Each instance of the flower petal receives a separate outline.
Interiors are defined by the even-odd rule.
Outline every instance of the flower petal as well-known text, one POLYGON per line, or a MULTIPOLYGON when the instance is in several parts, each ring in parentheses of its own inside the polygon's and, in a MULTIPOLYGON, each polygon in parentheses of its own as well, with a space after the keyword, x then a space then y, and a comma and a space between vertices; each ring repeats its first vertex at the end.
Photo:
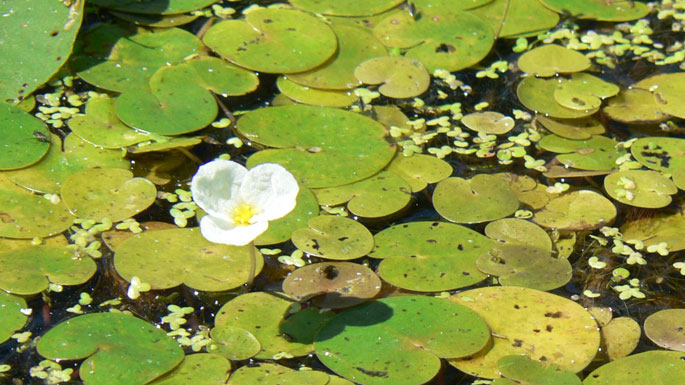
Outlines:
POLYGON ((250 204, 260 211, 253 217, 255 221, 272 220, 280 218, 284 216, 294 209, 299 188, 297 182, 292 174, 281 165, 273 163, 265 163, 256 166, 250 169, 244 179, 239 191, 239 195, 242 200, 250 204))
POLYGON ((269 222, 265 221, 258 222, 248 225, 235 225, 231 222, 225 221, 219 218, 206 215, 200 220, 200 229, 204 238, 211 242, 239 246, 244 246, 251 242, 257 237, 267 230, 269 222))
POLYGON ((201 166, 193 177, 191 184, 191 190, 194 202, 211 216, 227 219, 228 217, 230 208, 234 206, 237 198, 240 186, 247 174, 247 169, 241 165, 232 161, 221 159, 217 159, 201 166))

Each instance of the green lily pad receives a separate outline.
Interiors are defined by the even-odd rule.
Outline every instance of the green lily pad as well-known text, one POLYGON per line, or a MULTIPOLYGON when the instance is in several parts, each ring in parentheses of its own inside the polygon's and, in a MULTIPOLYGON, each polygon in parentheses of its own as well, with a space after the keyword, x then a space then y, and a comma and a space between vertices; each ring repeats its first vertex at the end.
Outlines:
POLYGON ((248 330, 258 339, 261 345, 261 350, 255 357, 259 359, 273 359, 274 354, 287 353, 297 357, 306 355, 313 351, 314 336, 322 325, 331 317, 327 314, 322 314, 313 308, 302 310, 293 314, 288 313, 294 302, 282 294, 262 292, 254 292, 238 296, 225 304, 218 312, 215 319, 215 327, 230 325, 248 330))
POLYGON ((641 336, 641 330, 640 326, 636 321, 629 317, 618 317, 613 319, 607 324, 601 328, 601 334, 606 353, 609 359, 613 361, 628 355, 637 347, 641 336))
POLYGON ((616 95, 620 90, 618 86, 586 73, 573 73, 570 78, 562 80, 554 92, 554 97, 555 101, 564 107, 579 110, 596 109, 600 107, 603 99, 616 95))
POLYGON ((200 15, 186 14, 161 15, 155 14, 146 14, 111 11, 109 13, 123 20, 142 26, 158 28, 168 28, 180 26, 187 24, 197 19, 200 15))
POLYGON ((521 71, 537 76, 544 77, 551 77, 563 73, 571 73, 583 71, 589 68, 591 64, 590 60, 581 53, 556 44, 547 44, 534 49, 523 54, 518 60, 518 66, 521 71))
POLYGON ((309 220, 317 216, 319 212, 319 205, 314 195, 310 190, 303 186, 299 186, 299 191, 296 200, 296 207, 288 214, 282 218, 269 222, 269 226, 266 232, 262 234, 254 241, 257 246, 270 245, 284 242, 290 239, 293 233, 298 230, 307 228, 309 220))
POLYGON ((575 373, 561 369, 555 365, 547 366, 536 360, 532 360, 524 355, 511 355, 502 357, 498 362, 497 365, 502 375, 506 378, 514 380, 517 383, 529 385, 582 385, 580 378, 575 373))
POLYGON ((490 238, 499 242, 505 245, 524 245, 547 251, 552 251, 552 241, 545 231, 537 225, 529 221, 516 218, 504 218, 489 223, 484 230, 485 234, 490 238))
POLYGON ((84 33, 82 53, 75 54, 71 61, 71 66, 83 80, 98 87, 117 92, 148 89, 151 77, 161 68, 181 63, 189 56, 199 53, 203 47, 199 39, 192 33, 176 28, 153 30, 140 30, 137 34, 118 26, 107 24, 98 24, 84 33))
POLYGON ((585 385, 616 385, 635 384, 668 385, 679 383, 685 376, 685 364, 683 361, 681 352, 661 351, 649 351, 641 353, 635 354, 606 364, 592 371, 586 378, 583 383, 585 385))
POLYGON ((339 377, 327 374, 323 372, 310 370, 295 370, 273 363, 263 362, 247 366, 243 366, 236 370, 231 376, 227 385, 353 385, 352 383, 339 377))
POLYGON ((115 110, 115 100, 106 95, 99 97, 90 98, 86 105, 86 113, 82 114, 76 115, 67 122, 72 132, 91 144, 104 148, 115 149, 134 145, 151 139, 148 134, 132 129, 121 122, 117 116, 115 110))
POLYGON ((443 217, 453 222, 460 223, 477 223, 490 221, 502 218, 514 213, 518 209, 519 203, 517 197, 507 183, 496 176, 485 174, 479 174, 468 180, 456 177, 447 178, 437 185, 433 194, 433 204, 437 212, 443 217))
POLYGON ((141 154, 155 152, 163 152, 178 149, 184 149, 192 147, 201 143, 203 139, 200 137, 169 137, 160 135, 155 137, 153 142, 143 142, 133 146, 126 147, 127 154, 141 154))
POLYGON ((441 2, 434 7, 419 7, 421 14, 421 18, 415 18, 408 12, 393 12, 374 27, 374 35, 387 47, 407 49, 405 56, 419 60, 431 73, 436 69, 440 68, 452 72, 475 65, 488 54, 495 40, 494 33, 489 25, 478 16, 455 9, 450 3, 441 2))
POLYGON ((527 108, 538 113, 555 118, 562 118, 567 119, 580 118, 591 115, 597 112, 597 108, 593 109, 580 110, 567 108, 561 105, 555 101, 553 96, 556 89, 559 85, 559 81, 554 78, 550 79, 546 79, 534 77, 527 77, 520 82, 517 88, 517 95, 521 103, 527 108))
POLYGON ((354 72, 354 76, 365 84, 370 84, 374 85, 381 84, 378 90, 382 95, 393 98, 408 98, 420 95, 427 90, 430 83, 430 76, 423 64, 418 60, 409 57, 393 56, 385 56, 381 57, 375 57, 367 60, 358 65, 354 72))
POLYGON ((298 84, 285 77, 279 77, 277 80, 277 86, 280 92, 296 102, 306 104, 318 106, 339 107, 347 107, 357 101, 358 97, 348 90, 327 90, 312 88, 298 84))
MULTIPOLYGON (((149 283, 153 289, 167 289, 183 284, 194 289, 205 291, 222 291, 234 289, 248 281, 250 256, 249 246, 242 247, 211 243, 202 236, 198 228, 181 228, 146 232, 132 236, 116 247, 114 265, 118 273, 129 282, 133 276, 139 277, 142 282, 149 283)), ((263 266, 263 259, 259 253, 255 251, 257 262, 255 274, 259 274, 263 266)))
POLYGON ((685 190, 685 180, 683 173, 685 169, 685 139, 668 137, 647 137, 636 140, 631 147, 631 153, 635 159, 644 166, 648 168, 672 174, 673 182, 680 188, 685 190))
POLYGON ((62 199, 71 212, 78 217, 100 221, 107 218, 115 222, 131 217, 141 212, 154 203, 157 193, 155 186, 145 178, 133 177, 133 173, 127 170, 112 168, 98 168, 80 171, 71 175, 65 180, 61 190, 62 199))
POLYGON ((93 3, 100 6, 121 11, 148 14, 177 14, 191 11, 205 7, 213 3, 211 0, 146 0, 142 1, 136 0, 92 0, 93 3))
POLYGON ((390 172, 384 171, 370 178, 347 185, 314 190, 320 205, 332 206, 347 203, 347 209, 356 216, 367 218, 378 218, 388 216, 401 210, 407 206, 411 199, 411 188, 402 178, 390 172))
POLYGON ((643 241, 646 246, 656 245, 663 242, 667 243, 669 252, 685 250, 685 237, 682 236, 682 229, 685 228, 685 207, 681 206, 673 209, 664 209, 659 211, 653 216, 641 217, 631 221, 626 222, 620 229, 623 234, 625 239, 634 239, 643 241))
POLYGON ((213 345, 217 346, 216 350, 211 351, 232 360, 245 360, 251 358, 261 351, 261 345, 257 339, 252 333, 245 329, 228 325, 222 325, 212 329, 210 334, 213 345))
POLYGON ((621 156, 625 154, 624 150, 619 150, 617 147, 618 143, 613 139, 599 135, 595 135, 588 139, 584 140, 576 140, 564 138, 553 134, 544 137, 537 143, 541 148, 547 151, 559 153, 556 158, 567 167, 572 167, 578 169, 585 170, 600 171, 611 170, 617 167, 616 160, 621 156))
POLYGON ((604 187, 608 195, 612 198, 622 203, 633 206, 648 208, 659 208, 664 207, 670 204, 672 200, 671 196, 677 193, 678 189, 672 181, 656 171, 644 170, 625 170, 608 175, 604 180, 604 187))
POLYGON ((505 244, 496 247, 481 255, 476 261, 476 265, 479 270, 486 274, 498 276, 499 283, 504 286, 518 286, 547 291, 560 287, 569 282, 572 277, 572 266, 565 258, 551 258, 551 251, 528 245, 505 244))
POLYGON ((385 129, 382 124, 362 115, 338 109, 297 105, 256 109, 242 116, 237 125, 237 132, 252 143, 273 148, 257 152, 248 159, 248 168, 261 163, 272 162, 281 164, 294 174, 299 182, 310 188, 336 186, 347 184, 361 180, 375 174, 387 165, 395 154, 395 147, 385 140, 385 129))
POLYGON ((84 283, 90 279, 96 271, 96 265, 90 257, 75 258, 73 252, 63 247, 43 246, 34 247, 0 253, 0 262, 4 267, 0 272, 0 288, 10 293, 21 295, 31 295, 39 293, 47 289, 50 283, 66 286, 77 285, 84 283))
POLYGON ((48 153, 37 163, 29 167, 4 173, 16 184, 30 190, 45 193, 59 194, 64 181, 71 175, 79 171, 94 167, 102 167, 128 169, 130 165, 130 160, 124 159, 121 151, 99 148, 81 139, 78 135, 70 134, 64 138, 64 152, 62 148, 62 142, 57 135, 49 134, 51 144, 48 153))
POLYGON ((469 290, 453 295, 450 299, 475 311, 486 321, 492 333, 498 337, 492 339, 492 346, 467 359, 448 360, 455 368, 475 376, 489 378, 499 378, 497 363, 502 357, 514 354, 519 355, 525 354, 532 359, 555 365, 564 370, 579 372, 591 362, 599 348, 600 336, 595 320, 582 306, 566 298, 545 292, 527 288, 509 286, 499 287, 495 286, 469 290))
POLYGON ((653 94, 657 107, 664 113, 678 117, 682 119, 685 118, 685 104, 682 99, 682 96, 685 91, 685 74, 678 72, 677 73, 659 74, 642 80, 635 84, 634 87, 650 90, 653 94))
POLYGON ((377 295, 381 289, 381 282, 377 275, 370 269, 363 265, 347 262, 323 262, 304 266, 289 274, 282 283, 283 289, 285 293, 301 301, 312 299, 315 304, 321 308, 332 309, 351 307, 367 301, 377 295))
POLYGON ((590 190, 579 190, 565 193, 549 201, 545 207, 535 213, 532 220, 536 223, 544 227, 560 230, 586 230, 597 229, 613 222, 617 213, 616 208, 613 203, 602 195, 590 190))
POLYGON ((397 154, 386 170, 399 176, 410 186, 412 193, 424 190, 428 184, 436 183, 448 177, 452 174, 453 170, 452 166, 447 162, 434 156, 419 154, 414 154, 410 156, 405 156, 397 154))
POLYGON ((604 126, 597 120, 591 117, 587 117, 578 119, 553 119, 540 115, 536 116, 537 121, 543 125, 547 129, 558 136, 569 139, 576 140, 582 140, 589 139, 594 135, 602 135, 605 131, 604 126))
POLYGON ((32 194, 26 191, 17 190, 10 190, 4 189, 0 190, 0 237, 30 239, 36 237, 48 237, 62 232, 69 228, 73 222, 74 218, 63 203, 54 205, 49 201, 41 196, 32 194))
POLYGON ((500 173, 494 175, 501 178, 510 186, 519 201, 533 209, 539 209, 545 206, 551 198, 551 194, 546 191, 546 186, 540 183, 540 184, 534 179, 526 175, 519 175, 511 173, 500 173))
POLYGON ((178 345, 176 341, 165 335, 165 331, 133 316, 117 313, 94 313, 74 317, 55 326, 42 336, 37 346, 38 353, 47 359, 60 360, 76 360, 86 358, 81 364, 80 377, 87 385, 143 385, 171 370, 184 359, 183 351, 178 345))
POLYGON ((1 102, 0 107, 0 170, 10 170, 28 166, 34 164, 44 157, 50 147, 49 132, 42 122, 38 119, 16 107, 1 102))
POLYGON ((390 227, 374 235, 376 246, 369 256, 383 259, 378 269, 381 277, 395 286, 413 291, 432 292, 455 289, 471 285, 481 281, 487 277, 477 269, 475 262, 479 255, 488 251, 496 244, 481 234, 460 225, 442 222, 411 222, 390 227))
POLYGON ((292 242, 296 247, 309 254, 326 259, 337 260, 351 260, 367 255, 374 247, 374 237, 365 226, 358 222, 349 218, 327 215, 329 216, 319 216, 311 218, 308 223, 309 228, 300 229, 292 233, 292 242))
POLYGON ((72 2, 71 8, 60 2, 49 0, 19 0, 15 1, 3 1, 0 5, 0 13, 2 17, 2 27, 0 31, 0 51, 4 53, 0 58, 0 102, 13 104, 18 103, 51 78, 65 62, 71 53, 76 36, 79 31, 83 15, 83 1, 72 2), (30 41, 30 50, 26 45, 30 41))
POLYGON ((231 364, 229 360, 220 355, 214 354, 200 353, 185 356, 181 364, 172 371, 160 378, 149 383, 151 385, 185 385, 189 383, 197 385, 225 385, 229 374, 231 370, 231 364))
POLYGON ((22 297, 13 295, 0 290, 0 344, 8 340, 15 331, 21 329, 29 316, 20 311, 27 308, 27 303, 22 297))
POLYGON ((313 13, 317 13, 326 15, 345 16, 365 16, 374 15, 390 9, 403 2, 403 0, 379 0, 368 2, 329 0, 288 0, 293 6, 313 13))
POLYGON ((592 19, 602 21, 611 21, 616 22, 634 20, 644 17, 648 14, 649 9, 644 3, 630 0, 618 0, 608 2, 604 0, 540 0, 544 5, 558 13, 566 13, 582 19, 592 19))
POLYGON ((338 46, 335 34, 327 24, 313 15, 297 10, 273 8, 262 8, 253 11, 246 15, 244 20, 226 20, 216 24, 209 29, 203 39, 204 43, 215 52, 226 59, 242 67, 261 72, 274 73, 293 73, 306 71, 322 64, 334 54, 338 46))
POLYGON ((639 124, 658 123, 668 119, 669 115, 661 111, 652 93, 646 89, 636 88, 631 88, 620 92, 616 97, 609 99, 607 106, 602 110, 608 117, 614 120, 625 123, 635 123, 639 124))
POLYGON ((336 373, 352 381, 367 385, 418 385, 426 383, 437 374, 441 366, 440 358, 463 357, 477 352, 487 345, 490 338, 488 327, 476 313, 463 306, 441 299, 422 296, 401 296, 382 299, 347 310, 330 320, 319 332, 316 338, 316 353, 321 362, 336 373))
POLYGON ((483 112, 476 112, 465 115, 461 120, 461 123, 471 130, 488 134, 500 135, 511 131, 515 126, 515 122, 513 118, 504 115, 498 112, 492 111, 485 111, 483 112))
POLYGON ((558 14, 550 10, 544 6, 537 0, 497 0, 490 1, 486 4, 470 10, 469 12, 477 15, 490 24, 491 28, 495 31, 499 30, 498 38, 513 38, 523 36, 533 36, 547 31, 557 25, 559 18, 558 14), (506 9, 506 14, 503 22, 502 19, 506 9))
MULTIPOLYGON (((335 23, 330 25, 338 39, 338 49, 331 59, 322 65, 309 71, 286 75, 287 79, 304 86, 332 90, 350 89, 360 85, 361 81, 355 77, 354 71, 358 64, 370 58, 387 55, 387 49, 371 33, 362 28, 335 23)), ((360 4, 376 4, 375 3, 357 3, 360 4)))
POLYGON ((648 338, 657 345, 666 349, 673 350, 681 352, 685 352, 685 309, 664 309, 652 314, 645 319, 644 326, 645 333, 648 338))

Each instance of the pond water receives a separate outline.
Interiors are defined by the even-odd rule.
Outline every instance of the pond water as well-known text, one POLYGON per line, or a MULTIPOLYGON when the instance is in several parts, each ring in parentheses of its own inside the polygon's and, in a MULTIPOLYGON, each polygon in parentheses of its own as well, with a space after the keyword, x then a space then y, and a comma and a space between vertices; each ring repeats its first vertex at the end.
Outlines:
POLYGON ((685 240, 685 137, 685 50, 682 37, 685 1, 527 0, 223 1, 201 0, 18 0, 0 2, 0 94, 0 384, 362 384, 366 385, 525 384, 675 384, 685 378, 685 240), (298 192, 287 199, 285 176, 259 184, 234 207, 233 186, 259 178, 240 174, 270 163, 280 164, 295 178, 298 192), (275 210, 289 213, 238 245, 232 237, 208 240, 208 221, 243 231, 254 217, 275 210), (225 167, 207 175, 208 184, 189 190, 200 165, 216 160, 225 167), (250 200, 269 191, 282 197, 278 204, 250 200))

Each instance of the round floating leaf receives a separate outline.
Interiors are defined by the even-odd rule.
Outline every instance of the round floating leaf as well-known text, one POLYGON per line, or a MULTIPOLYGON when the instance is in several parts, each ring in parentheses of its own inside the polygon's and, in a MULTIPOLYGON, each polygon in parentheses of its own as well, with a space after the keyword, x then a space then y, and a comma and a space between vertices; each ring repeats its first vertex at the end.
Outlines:
POLYGON ((204 36, 203 41, 208 47, 224 58, 242 67, 261 72, 274 73, 291 73, 307 71, 325 62, 334 54, 338 46, 335 34, 327 24, 313 15, 297 10, 274 8, 262 8, 253 11, 246 15, 244 20, 226 20, 212 26, 204 36))
POLYGON ((42 122, 38 119, 14 106, 0 102, 0 170, 9 170, 29 166, 39 161, 48 152, 50 145, 49 132, 42 122))
MULTIPOLYGON (((33 239, 16 239, 0 238, 0 249, 4 252, 22 249, 26 248, 30 248, 36 246, 33 242, 33 239)), ((43 245, 62 247, 66 246, 68 242, 66 237, 60 234, 52 237, 41 239, 43 245)))
POLYGON ((418 60, 407 57, 395 56, 385 56, 368 59, 357 66, 354 72, 354 76, 362 82, 368 84, 381 84, 378 90, 382 95, 393 98, 408 98, 420 95, 427 90, 430 83, 430 76, 421 62, 418 60))
POLYGON ((8 340, 15 331, 21 329, 29 316, 20 311, 27 308, 27 302, 21 297, 13 295, 0 290, 0 344, 8 340))
MULTIPOLYGON (((247 282, 249 273, 250 253, 249 246, 242 247, 211 243, 202 236, 198 228, 181 228, 175 229, 143 232, 128 239, 117 247, 114 262, 117 272, 129 282, 133 276, 139 277, 142 282, 149 283, 153 289, 167 289, 183 284, 194 289, 205 291, 223 291, 236 288, 247 282)), ((256 252, 257 261, 256 274, 260 272, 263 266, 263 258, 256 252)))
POLYGON ((668 137, 647 137, 636 140, 631 147, 631 152, 634 158, 644 166, 648 168, 673 174, 674 181, 681 189, 685 189, 685 181, 678 179, 678 173, 685 169, 685 139, 668 137))
POLYGON ((614 385, 637 384, 664 385, 670 385, 680 383, 685 376, 685 363, 682 358, 683 354, 680 352, 662 351, 650 351, 632 355, 609 363, 602 366, 590 373, 583 382, 584 385, 614 385))
POLYGON ((148 14, 179 14, 206 7, 214 2, 210 0, 155 0, 133 1, 107 0, 92 0, 93 3, 100 6, 121 11, 148 14))
POLYGON ((649 9, 644 3, 630 0, 607 1, 603 0, 539 0, 547 7, 559 13, 565 13, 583 19, 593 19, 603 21, 612 21, 617 22, 622 21, 635 20, 644 17, 649 13, 649 9))
POLYGON ((488 134, 500 135, 509 132, 515 127, 515 120, 496 111, 485 111, 483 112, 476 112, 465 115, 461 120, 461 123, 471 130, 488 134))
POLYGON ((485 234, 490 238, 506 245, 524 245, 547 251, 552 251, 552 242, 548 235, 542 228, 531 222, 526 220, 515 218, 504 218, 492 222, 487 225, 484 230, 485 234))
POLYGON ((672 181, 656 171, 642 170, 625 170, 608 175, 604 180, 604 187, 608 195, 612 198, 622 203, 633 206, 648 208, 659 208, 664 207, 670 204, 672 200, 671 195, 676 194, 679 190, 672 181))
POLYGON ((202 142, 201 137, 167 137, 162 135, 155 137, 155 142, 144 142, 134 146, 130 146, 126 149, 128 154, 140 154, 154 152, 163 152, 176 149, 190 148, 202 142))
POLYGON ((379 273, 383 279, 396 286, 409 290, 430 292, 456 289, 474 284, 487 277, 476 268, 475 262, 479 255, 489 250, 495 243, 481 234, 462 226, 443 222, 411 222, 390 227, 375 235, 375 248, 369 257, 384 259, 379 266, 379 273))
POLYGON ((247 330, 242 328, 229 325, 222 325, 212 329, 210 334, 212 341, 217 347, 214 352, 232 360, 246 360, 256 355, 261 349, 261 345, 255 336, 247 330))
POLYGON ((323 90, 301 85, 292 81, 285 77, 279 77, 277 80, 277 85, 280 92, 296 102, 306 104, 318 106, 339 107, 347 107, 357 101, 358 97, 348 90, 323 90))
POLYGON ((368 2, 329 0, 288 0, 295 7, 314 13, 339 16, 365 16, 374 15, 390 9, 403 2, 403 0, 379 0, 368 2))
MULTIPOLYGON (((129 238, 136 235, 136 234, 127 229, 119 230, 116 228, 102 233, 101 237, 105 244, 110 250, 115 251, 120 244, 129 238)), ((140 228, 144 231, 151 231, 171 229, 177 229, 178 227, 174 224, 163 222, 152 221, 140 223, 140 228)))
POLYGON ((301 301, 312 298, 318 307, 334 309, 354 306, 376 296, 380 292, 381 282, 377 275, 367 267, 359 264, 344 262, 327 262, 309 265, 299 268, 287 276, 282 285, 285 293, 301 301))
POLYGON ((614 139, 599 135, 595 135, 588 139, 584 140, 576 140, 564 138, 553 134, 543 137, 537 144, 544 150, 562 154, 555 157, 567 167, 572 167, 578 169, 585 170, 600 171, 611 170, 617 167, 616 160, 625 154, 624 150, 617 149, 618 144, 614 139))
POLYGON ((64 204, 60 203, 55 205, 41 196, 32 194, 27 191, 6 190, 2 189, 0 193, 0 236, 10 238, 30 239, 36 237, 47 237, 64 232, 73 222, 74 218, 69 212, 64 204))
POLYGON ((685 309, 664 309, 652 314, 645 319, 644 326, 646 336, 657 345, 664 348, 681 352, 685 352, 685 309))
POLYGON ((642 217, 626 223, 621 227, 621 231, 624 235, 624 239, 635 239, 643 241, 646 246, 656 245, 663 242, 667 243, 669 252, 681 251, 685 249, 685 237, 683 237, 682 229, 685 228, 685 207, 680 206, 673 209, 664 209, 659 211, 653 216, 642 217))
POLYGON ((533 221, 544 227, 560 230, 586 230, 597 229, 613 222, 617 213, 616 208, 611 201, 600 194, 590 190, 579 190, 563 194, 549 201, 545 207, 535 213, 533 221))
POLYGON ((309 220, 308 224, 309 228, 299 229, 292 234, 292 241, 296 247, 309 254, 327 259, 338 260, 346 260, 355 259, 367 255, 374 247, 374 237, 365 226, 354 220, 338 216, 318 216, 309 220))
MULTIPOLYGON (((286 75, 287 79, 305 86, 324 89, 350 89, 362 84, 354 75, 354 71, 358 64, 370 58, 388 55, 385 47, 370 33, 360 27, 337 24, 332 24, 332 28, 338 39, 339 48, 332 58, 324 64, 310 71, 286 75)), ((371 3, 357 3, 361 4, 373 4, 371 3)))
POLYGON ((106 95, 99 97, 90 98, 87 103, 86 108, 86 114, 80 114, 75 116, 68 121, 68 125, 72 132, 91 144, 105 148, 114 149, 134 145, 151 139, 149 135, 132 129, 121 122, 117 116, 115 110, 115 100, 106 95))
POLYGON ((636 321, 629 317, 619 317, 613 319, 606 325, 601 328, 601 333, 603 342, 606 348, 606 353, 612 361, 629 355, 637 346, 641 336, 641 331, 640 326, 636 321))
POLYGON ((540 115, 536 116, 537 121, 543 125, 547 129, 558 136, 569 139, 576 140, 582 140, 589 139, 594 135, 602 135, 605 131, 604 126, 597 120, 591 117, 588 117, 576 119, 553 119, 540 115))
POLYGON ((562 286, 569 282, 572 276, 572 266, 565 258, 551 258, 551 251, 527 245, 506 244, 498 246, 483 254, 476 261, 476 265, 481 272, 499 277, 499 283, 504 286, 519 286, 542 290, 551 290, 562 286))
POLYGON ((297 105, 256 109, 242 116, 237 125, 238 133, 253 143, 274 148, 257 152, 248 159, 248 167, 267 162, 280 163, 295 175, 299 182, 310 188, 336 186, 347 184, 363 179, 375 174, 387 165, 395 154, 395 147, 385 140, 385 129, 382 124, 362 115, 338 109, 297 105))
POLYGON ((493 345, 468 359, 450 360, 450 364, 467 373, 478 377, 493 378, 499 377, 498 360, 503 357, 514 354, 527 356, 535 360, 559 366, 563 370, 579 372, 591 362, 599 348, 600 336, 593 318, 582 306, 566 298, 533 289, 518 287, 499 287, 495 286, 469 290, 453 295, 450 299, 475 311, 486 321, 492 333, 499 337, 492 339, 493 345))
POLYGON ((550 79, 546 79, 534 77, 527 77, 520 82, 517 89, 517 95, 521 103, 530 110, 556 118, 564 118, 568 119, 575 118, 579 118, 591 115, 597 111, 597 109, 577 110, 564 107, 555 101, 553 96, 555 91, 559 84, 559 80, 555 78, 550 79))
POLYGON ((558 15, 542 5, 538 0, 496 0, 490 1, 484 5, 468 11, 479 16, 489 24, 494 31, 500 30, 497 37, 504 38, 512 38, 522 36, 533 36, 547 31, 557 25, 559 19, 558 15), (503 21, 502 20, 506 10, 506 14, 503 21))
POLYGON ((310 190, 303 186, 299 186, 299 191, 297 196, 295 208, 286 216, 277 220, 269 222, 269 226, 266 232, 261 235, 255 240, 255 244, 259 246, 275 244, 284 242, 290 239, 293 233, 297 230, 307 228, 308 221, 318 215, 319 211, 319 206, 315 196, 310 190))
POLYGON ((116 222, 131 217, 141 212, 154 203, 157 193, 155 186, 145 178, 134 177, 130 171, 116 168, 97 168, 80 171, 68 177, 65 181, 61 191, 62 199, 71 212, 78 217, 101 221, 104 217, 116 222))
POLYGON ((183 351, 174 339, 166 336, 165 331, 133 316, 117 313, 94 313, 74 317, 55 326, 42 336, 37 346, 38 353, 47 359, 58 360, 76 360, 86 358, 81 365, 79 372, 81 380, 90 385, 143 385, 171 370, 184 359, 183 351))
POLYGON ((607 106, 602 110, 606 115, 614 120, 625 123, 635 123, 639 124, 654 123, 658 123, 668 119, 669 115, 660 110, 651 92, 645 89, 635 88, 631 88, 620 92, 616 97, 610 99, 607 106))
POLYGON ((123 12, 111 11, 109 13, 123 20, 142 26, 160 28, 168 28, 175 27, 187 24, 197 19, 200 15, 198 14, 186 14, 164 15, 153 14, 155 15, 123 12))
POLYGON ((485 174, 479 174, 468 180, 455 177, 448 178, 442 181, 437 185, 433 194, 433 204, 437 212, 443 217, 453 222, 460 223, 477 223, 489 221, 505 217, 513 213, 518 209, 519 203, 517 197, 506 182, 496 176, 485 174))
POLYGON ((529 358, 524 355, 510 355, 502 357, 498 362, 497 366, 504 377, 515 380, 517 384, 536 385, 581 385, 582 383, 579 377, 572 372, 560 369, 555 365, 547 366, 540 362, 529 358))
POLYGON ((330 315, 319 313, 317 309, 311 308, 290 314, 290 310, 293 302, 282 294, 261 292, 255 292, 241 295, 226 303, 219 311, 215 319, 215 327, 222 327, 228 325, 242 328, 251 332, 259 341, 261 345, 261 350, 255 357, 259 359, 272 359, 275 354, 284 352, 297 357, 306 355, 314 350, 314 336, 324 322, 329 319, 330 315))
POLYGON ((672 73, 656 75, 642 80, 634 85, 634 87, 645 89, 652 91, 656 104, 661 111, 667 114, 681 118, 685 118, 685 103, 682 96, 685 91, 685 73, 678 72, 672 73))
POLYGON ((551 195, 546 190, 546 186, 539 184, 532 178, 526 175, 519 175, 511 173, 500 173, 494 175, 501 178, 510 186, 510 187, 520 202, 528 206, 533 209, 538 209, 544 207, 551 198, 551 195))
POLYGON ((49 0, 17 0, 15 1, 3 1, 0 5, 0 13, 2 17, 2 27, 0 31, 0 67, 0 103, 16 103, 29 96, 32 92, 50 79, 66 61, 71 53, 73 44, 80 27, 83 14, 83 1, 72 2, 70 7, 60 2, 49 0))
POLYGON ((135 90, 147 90, 151 77, 161 68, 182 63, 186 57, 199 53, 203 47, 198 38, 191 33, 177 28, 149 30, 141 29, 137 34, 114 25, 104 24, 97 24, 84 34, 83 54, 74 56, 71 65, 82 79, 98 87, 113 91, 120 92, 135 90))
POLYGON ((196 385, 225 385, 226 381, 231 369, 231 364, 229 360, 220 355, 214 354, 200 353, 185 356, 180 365, 166 375, 150 383, 150 385, 185 385, 189 383, 196 385))
POLYGON ((227 385, 353 385, 352 383, 339 377, 327 374, 323 372, 310 370, 293 370, 287 367, 272 363, 261 362, 243 366, 236 370, 231 376, 227 385))
POLYGON ((434 7, 420 7, 421 17, 416 19, 408 12, 393 12, 374 27, 374 35, 386 46, 396 48, 407 48, 405 56, 417 59, 431 72, 439 68, 453 72, 476 64, 488 54, 495 40, 494 34, 491 27, 478 16, 458 10, 450 3, 443 2, 434 7))
POLYGON ((441 366, 440 358, 462 357, 478 352, 491 340, 488 327, 476 313, 463 306, 441 299, 422 296, 399 296, 379 300, 353 308, 337 315, 320 330, 316 338, 316 352, 318 357, 328 368, 352 381, 367 385, 418 385, 426 383, 437 374, 441 366))
POLYGON ((554 98, 556 102, 565 107, 578 110, 599 109, 603 99, 616 95, 619 91, 619 87, 594 76, 584 73, 573 73, 569 79, 562 80, 554 92, 554 98))
POLYGON ((86 142, 77 135, 69 134, 64 140, 64 151, 62 151, 62 143, 58 135, 49 134, 51 144, 48 152, 44 158, 30 167, 4 173, 15 183, 30 190, 45 193, 59 194, 64 181, 71 175, 79 171, 94 167, 103 167, 129 169, 131 160, 124 159, 121 151, 117 151, 99 148, 86 142))
POLYGON ((390 172, 383 171, 372 177, 352 184, 316 190, 315 194, 321 205, 337 205, 347 202, 347 209, 356 216, 367 218, 381 218, 395 213, 406 207, 411 199, 411 188, 402 178, 390 172))
POLYGON ((85 283, 92 277, 96 270, 96 265, 90 257, 75 258, 73 252, 63 247, 43 246, 32 247, 0 253, 0 263, 4 267, 0 272, 0 288, 11 293, 21 295, 30 295, 39 293, 47 289, 50 283, 67 286, 85 283))
POLYGON ((537 76, 546 77, 554 76, 560 73, 570 73, 583 71, 589 68, 591 64, 590 60, 581 53, 556 44, 547 44, 534 49, 523 54, 518 60, 518 66, 521 71, 537 76))
POLYGON ((452 174, 453 170, 452 166, 447 162, 434 156, 419 154, 414 154, 410 156, 405 156, 397 154, 386 170, 401 177, 410 187, 412 192, 419 192, 426 188, 429 183, 436 183, 448 177, 452 174))

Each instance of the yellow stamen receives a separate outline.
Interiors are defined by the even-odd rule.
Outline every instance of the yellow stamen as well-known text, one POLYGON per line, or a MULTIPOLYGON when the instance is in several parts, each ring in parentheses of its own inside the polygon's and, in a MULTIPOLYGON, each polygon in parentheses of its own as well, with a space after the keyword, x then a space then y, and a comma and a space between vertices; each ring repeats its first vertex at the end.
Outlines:
POLYGON ((240 225, 249 225, 251 219, 257 212, 251 205, 244 203, 235 208, 232 213, 231 217, 232 217, 234 223, 240 225))

